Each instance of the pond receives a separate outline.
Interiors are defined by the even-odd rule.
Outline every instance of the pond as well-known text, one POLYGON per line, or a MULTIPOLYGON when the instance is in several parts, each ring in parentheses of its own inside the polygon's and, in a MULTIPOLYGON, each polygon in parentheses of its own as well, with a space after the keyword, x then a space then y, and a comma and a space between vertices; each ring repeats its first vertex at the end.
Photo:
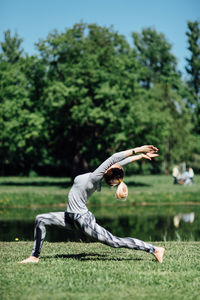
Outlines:
MULTIPOLYGON (((97 222, 115 235, 122 237, 134 237, 146 241, 169 241, 174 240, 189 241, 195 241, 200 240, 200 205, 158 206, 131 206, 123 205, 121 206, 94 206, 89 208, 95 215, 97 222)), ((34 220, 37 214, 45 213, 51 211, 63 211, 64 209, 53 207, 54 208, 44 207, 39 209, 21 208, 2 209, 0 212, 0 241, 33 240, 34 220)), ((46 240, 51 242, 68 241, 89 241, 90 239, 79 232, 73 232, 57 227, 50 226, 47 230, 46 240)))

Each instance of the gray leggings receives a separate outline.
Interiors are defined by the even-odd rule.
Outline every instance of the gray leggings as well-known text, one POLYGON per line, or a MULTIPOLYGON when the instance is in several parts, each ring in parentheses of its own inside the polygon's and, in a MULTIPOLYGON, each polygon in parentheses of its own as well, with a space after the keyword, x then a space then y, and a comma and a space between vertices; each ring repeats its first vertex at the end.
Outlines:
POLYGON ((119 248, 123 247, 138 250, 142 250, 153 254, 155 250, 154 246, 150 244, 134 238, 129 237, 123 238, 117 237, 113 235, 108 231, 96 223, 96 220, 93 214, 89 211, 83 215, 79 214, 74 214, 65 212, 54 212, 45 214, 41 214, 36 216, 36 223, 34 233, 34 243, 32 255, 39 258, 41 250, 46 234, 46 225, 55 225, 65 227, 66 229, 73 230, 79 229, 86 234, 92 237, 96 240, 112 247, 119 248))

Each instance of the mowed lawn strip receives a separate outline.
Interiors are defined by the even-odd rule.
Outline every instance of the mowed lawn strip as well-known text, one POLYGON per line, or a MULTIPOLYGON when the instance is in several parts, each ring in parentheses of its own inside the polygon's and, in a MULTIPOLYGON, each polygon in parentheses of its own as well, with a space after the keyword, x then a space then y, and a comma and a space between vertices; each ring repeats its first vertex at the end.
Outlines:
MULTIPOLYGON (((0 177, 0 207, 40 207, 49 205, 54 206, 52 205, 64 207, 67 202, 67 197, 70 187, 70 182, 69 178, 54 178, 38 177, 34 178, 18 177, 0 177)), ((161 205, 169 203, 174 204, 179 203, 200 204, 200 176, 195 176, 195 184, 191 186, 173 185, 173 180, 172 176, 160 175, 149 175, 147 176, 138 175, 134 176, 124 177, 129 189, 129 195, 127 201, 123 204, 129 204, 133 205, 142 204, 159 204, 161 205)), ((115 198, 115 188, 110 188, 103 183, 101 193, 94 193, 88 201, 88 205, 122 205, 121 201, 115 198)))
POLYGON ((166 254, 163 264, 157 263, 152 255, 141 251, 135 251, 128 249, 117 249, 111 248, 99 243, 51 243, 45 242, 42 253, 40 263, 24 265, 16 263, 29 255, 32 248, 32 242, 0 242, 0 249, 1 256, 0 265, 1 272, 0 281, 0 290, 1 300, 14 299, 69 299, 80 300, 101 299, 105 300, 120 299, 200 299, 200 256, 199 252, 200 242, 160 242, 154 244, 166 247, 166 254))

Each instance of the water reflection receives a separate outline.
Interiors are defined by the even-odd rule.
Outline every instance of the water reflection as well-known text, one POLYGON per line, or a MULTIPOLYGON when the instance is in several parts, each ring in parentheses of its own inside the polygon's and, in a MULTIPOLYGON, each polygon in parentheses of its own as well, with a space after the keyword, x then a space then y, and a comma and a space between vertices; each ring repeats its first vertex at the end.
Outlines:
POLYGON ((174 216, 173 220, 174 224, 175 227, 178 228, 180 224, 181 219, 182 220, 187 223, 193 223, 195 218, 195 213, 193 212, 184 214, 180 213, 180 214, 174 216))
MULTIPOLYGON (((130 236, 138 238, 147 241, 178 240, 200 240, 200 206, 191 207, 193 206, 176 206, 160 207, 156 206, 148 207, 131 207, 124 206, 120 207, 90 207, 91 211, 96 215, 97 222, 115 235, 123 237, 130 236)), ((33 211, 27 208, 25 209, 16 209, 2 209, 0 216, 0 241, 13 241, 17 239, 22 240, 33 240, 34 219, 37 214, 53 211, 60 211, 60 208, 55 208, 51 210, 48 208, 44 208, 33 211)), ((51 242, 66 241, 90 241, 90 239, 81 233, 68 231, 62 228, 51 226, 53 227, 47 228, 47 235, 46 240, 51 242)))

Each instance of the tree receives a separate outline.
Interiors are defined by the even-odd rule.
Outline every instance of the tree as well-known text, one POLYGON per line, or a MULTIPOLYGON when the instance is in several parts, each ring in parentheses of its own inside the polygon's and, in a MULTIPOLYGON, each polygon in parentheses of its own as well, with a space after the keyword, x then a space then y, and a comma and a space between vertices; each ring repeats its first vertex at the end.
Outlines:
POLYGON ((11 33, 11 32, 12 31, 8 30, 4 32, 4 37, 5 41, 0 43, 3 53, 2 51, 2 55, 3 59, 11 63, 16 63, 20 58, 23 52, 23 49, 21 49, 21 45, 23 41, 23 39, 18 37, 18 35, 16 32, 12 38, 11 33))
MULTIPOLYGON (((154 170, 160 171, 163 164, 165 171, 169 172, 171 164, 177 157, 186 159, 193 145, 191 116, 192 110, 188 104, 190 93, 188 89, 181 80, 180 73, 176 71, 176 62, 174 57, 170 52, 171 47, 166 40, 164 36, 151 29, 144 29, 142 35, 134 34, 136 45, 136 49, 131 49, 124 37, 111 28, 101 27, 94 24, 79 23, 63 32, 54 31, 48 35, 46 39, 39 41, 37 45, 40 56, 22 56, 15 60, 3 50, 0 56, 0 111, 1 115, 0 122, 0 156, 4 166, 9 165, 19 173, 28 174, 29 170, 34 170, 40 172, 44 167, 48 170, 56 169, 58 174, 73 177, 77 174, 91 170, 112 153, 143 144, 154 144, 160 148, 160 160, 154 162, 154 170)), ((7 38, 3 45, 4 49, 10 49, 7 43, 7 38)), ((145 167, 141 164, 141 170, 145 167)))
POLYGON ((195 22, 188 21, 188 30, 186 34, 188 38, 188 44, 189 44, 188 48, 191 53, 191 57, 190 58, 186 58, 188 64, 186 67, 186 71, 188 72, 189 76, 188 84, 190 91, 190 96, 188 100, 189 104, 190 107, 194 114, 193 113, 193 118, 195 125, 196 125, 194 129, 197 134, 199 134, 200 132, 200 99, 199 95, 200 87, 200 28, 199 24, 200 24, 198 21, 193 21, 195 22))
MULTIPOLYGON (((150 139, 157 139, 157 144, 161 150, 161 154, 160 158, 163 162, 163 169, 165 173, 169 173, 171 163, 176 161, 178 156, 178 163, 183 159, 186 160, 188 156, 189 150, 193 149, 194 142, 188 143, 188 141, 193 141, 191 131, 193 127, 191 120, 191 113, 187 106, 188 97, 187 88, 181 81, 180 72, 176 71, 177 64, 176 59, 172 53, 171 55, 171 46, 167 41, 164 35, 156 32, 156 30, 149 28, 147 28, 142 30, 141 34, 135 32, 132 34, 138 59, 142 66, 142 73, 139 75, 144 87, 149 91, 145 97, 146 106, 149 108, 147 113, 151 119, 152 123, 149 120, 144 129, 149 130, 150 139)), ((148 118, 146 116, 146 123, 148 118)))
POLYGON ((171 165, 174 163, 179 163, 182 161, 186 161, 190 158, 194 148, 194 139, 192 133, 193 125, 191 121, 191 114, 189 110, 183 100, 181 93, 183 91, 173 89, 170 83, 161 83, 152 88, 151 95, 155 100, 155 101, 160 103, 160 117, 163 118, 163 123, 161 128, 159 129, 163 132, 159 135, 161 142, 160 146, 161 158, 163 161, 163 169, 166 174, 169 174, 171 165))
POLYGON ((44 101, 46 109, 46 118, 48 121, 49 143, 50 154, 55 160, 55 164, 59 165, 63 165, 72 170, 72 177, 78 172, 84 171, 96 165, 113 151, 119 150, 127 138, 125 130, 125 122, 129 119, 129 125, 131 119, 128 112, 131 105, 130 97, 133 98, 136 81, 137 65, 134 57, 131 53, 130 48, 124 37, 110 29, 98 26, 94 24, 88 25, 80 23, 63 33, 54 32, 48 36, 47 40, 42 41, 37 45, 42 57, 47 64, 48 68, 47 80, 48 82, 45 90, 44 101))
POLYGON ((140 74, 140 78, 143 83, 145 87, 149 89, 153 82, 161 82, 163 77, 168 77, 172 73, 176 72, 176 60, 175 56, 170 53, 172 47, 167 41, 165 37, 162 33, 157 33, 156 29, 148 28, 144 28, 141 34, 133 31, 132 35, 135 47, 136 52, 140 63, 143 67, 142 71, 140 74))
POLYGON ((29 93, 29 83, 23 72, 20 70, 20 66, 7 65, 7 66, 4 70, 0 70, 0 78, 1 82, 0 93, 0 104, 1 118, 0 125, 1 129, 0 134, 0 141, 1 139, 0 149, 2 168, 2 173, 5 166, 11 166, 14 174, 19 172, 26 174, 35 167, 38 162, 42 149, 43 125, 44 119, 41 112, 37 111, 37 112, 33 109, 33 105, 30 100, 29 93))
MULTIPOLYGON (((18 35, 16 33, 14 38, 11 38, 9 29, 5 34, 5 42, 0 43, 3 49, 0 61, 0 79, 1 83, 0 88, 0 139, 1 173, 3 174, 6 167, 12 167, 12 174, 15 174, 19 172, 26 174, 36 166, 42 157, 42 143, 44 134, 43 129, 44 118, 42 114, 41 104, 38 104, 39 99, 37 99, 32 95, 37 86, 36 80, 32 80, 28 75, 29 71, 34 78, 34 72, 37 68, 38 59, 33 59, 31 66, 30 64, 31 58, 21 58, 19 49, 22 39, 18 39, 18 35)), ((38 66, 37 75, 41 75, 38 66)))
POLYGON ((188 38, 188 44, 189 44, 188 48, 191 53, 191 57, 190 58, 186 58, 187 63, 188 61, 188 66, 186 66, 186 70, 190 76, 190 80, 188 82, 189 86, 193 88, 197 98, 198 98, 199 93, 200 89, 200 22, 198 21, 193 21, 195 22, 188 21, 188 30, 186 34, 188 38))

